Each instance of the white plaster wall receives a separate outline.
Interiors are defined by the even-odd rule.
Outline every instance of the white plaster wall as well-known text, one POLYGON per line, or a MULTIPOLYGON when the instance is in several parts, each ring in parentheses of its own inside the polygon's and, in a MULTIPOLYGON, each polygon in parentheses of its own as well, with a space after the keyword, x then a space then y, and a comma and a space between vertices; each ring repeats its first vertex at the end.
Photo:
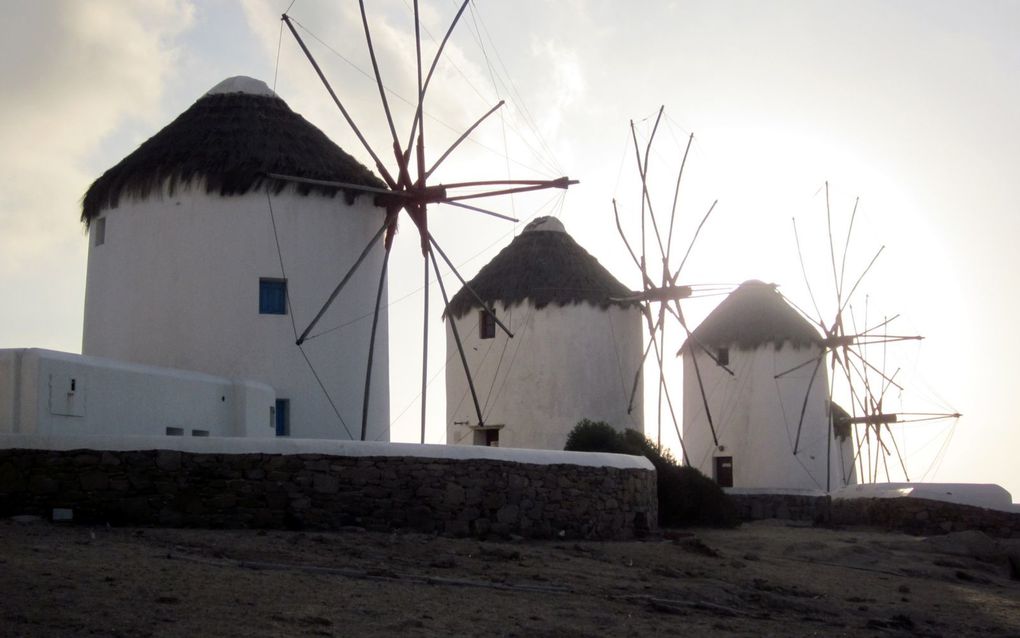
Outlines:
POLYGON ((775 488, 805 490, 829 490, 855 481, 852 463, 852 444, 833 437, 830 481, 826 481, 828 433, 826 402, 828 398, 827 371, 821 366, 811 387, 797 454, 793 454, 800 414, 818 350, 816 346, 796 348, 787 343, 778 351, 772 343, 753 350, 729 349, 731 375, 700 350, 697 355, 711 415, 721 450, 715 446, 689 350, 684 352, 683 421, 684 441, 691 464, 710 477, 714 476, 714 456, 733 456, 733 488, 775 488), (813 362, 776 380, 775 375, 807 361, 813 362))
POLYGON ((17 375, 16 392, 0 394, 0 433, 34 434, 44 436, 105 436, 109 437, 166 436, 167 427, 180 428, 185 436, 193 436, 196 429, 212 436, 271 436, 276 431, 269 415, 277 397, 270 386, 248 381, 237 381, 205 374, 140 365, 39 349, 0 350, 0 380, 7 382, 12 372, 17 375), (69 385, 73 378, 74 392, 69 385))
MULTIPOLYGON (((627 413, 628 397, 642 354, 642 317, 636 308, 622 309, 613 305, 606 310, 587 304, 560 306, 551 304, 538 311, 529 301, 506 310, 497 307, 497 315, 516 335, 510 340, 498 326, 494 339, 479 339, 478 309, 456 320, 463 342, 487 425, 504 425, 499 436, 500 447, 563 450, 568 434, 581 418, 602 420, 621 430, 628 428, 644 431, 640 384, 632 413, 627 413)), ((451 329, 447 323, 447 444, 473 445, 473 430, 459 422, 478 423, 451 329)))
MULTIPOLYGON (((290 400, 291 434, 299 437, 360 438, 362 400, 371 318, 383 255, 380 242, 312 334, 345 326, 304 344, 304 348, 347 426, 345 430, 295 344, 294 324, 302 331, 383 222, 383 213, 362 196, 349 208, 342 197, 300 196, 287 190, 271 199, 291 301, 288 315, 259 315, 259 277, 283 278, 267 197, 263 191, 235 197, 207 196, 202 188, 123 202, 118 208, 102 212, 106 220, 105 243, 97 247, 90 236, 82 353, 127 361, 203 372, 223 377, 250 379, 273 386, 278 397, 290 400)), ((384 306, 380 318, 373 374, 368 439, 389 440, 387 313, 384 306)))

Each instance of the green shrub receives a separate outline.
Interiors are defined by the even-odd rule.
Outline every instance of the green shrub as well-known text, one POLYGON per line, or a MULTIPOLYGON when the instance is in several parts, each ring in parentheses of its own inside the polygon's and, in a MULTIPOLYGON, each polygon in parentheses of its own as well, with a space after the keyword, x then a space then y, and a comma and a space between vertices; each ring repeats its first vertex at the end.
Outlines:
POLYGON ((713 479, 707 477, 695 468, 681 465, 669 450, 662 447, 635 430, 627 430, 622 433, 606 423, 582 419, 569 434, 565 450, 620 453, 644 456, 650 460, 656 470, 660 525, 666 527, 697 525, 732 527, 739 523, 734 504, 713 479))
POLYGON ((625 453, 633 453, 626 450, 624 446, 624 441, 619 431, 603 421, 592 421, 588 419, 582 419, 570 432, 564 449, 570 451, 625 453))

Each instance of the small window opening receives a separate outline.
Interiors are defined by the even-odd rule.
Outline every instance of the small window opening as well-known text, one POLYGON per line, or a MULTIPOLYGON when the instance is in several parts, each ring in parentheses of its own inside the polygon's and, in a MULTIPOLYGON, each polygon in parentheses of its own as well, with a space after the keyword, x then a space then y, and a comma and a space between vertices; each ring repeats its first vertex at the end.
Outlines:
POLYGON ((106 218, 102 217, 94 220, 93 228, 94 246, 99 246, 105 244, 105 236, 106 218))
POLYGON ((275 428, 276 436, 290 436, 289 408, 289 399, 277 399, 275 405, 275 428))
POLYGON ((211 433, 207 430, 197 429, 192 429, 190 434, 194 437, 208 437, 211 433))
POLYGON ((184 429, 179 427, 166 427, 165 431, 167 436, 184 436, 184 429))
POLYGON ((287 285, 286 280, 280 279, 260 278, 259 283, 259 313, 281 315, 287 314, 287 285))
POLYGON ((72 378, 71 380, 70 387, 70 392, 73 393, 76 391, 76 379, 72 378))
POLYGON ((474 433, 474 445, 480 446, 499 447, 499 428, 485 428, 483 429, 476 429, 474 433))
POLYGON ((714 478, 720 487, 733 487, 733 456, 721 456, 719 457, 714 457, 714 478))
POLYGON ((479 323, 479 333, 480 339, 491 339, 495 337, 496 331, 496 327, 494 309, 484 310, 485 309, 478 311, 480 312, 479 323))
POLYGON ((719 348, 717 351, 717 359, 718 365, 723 366, 729 365, 729 348, 719 348))

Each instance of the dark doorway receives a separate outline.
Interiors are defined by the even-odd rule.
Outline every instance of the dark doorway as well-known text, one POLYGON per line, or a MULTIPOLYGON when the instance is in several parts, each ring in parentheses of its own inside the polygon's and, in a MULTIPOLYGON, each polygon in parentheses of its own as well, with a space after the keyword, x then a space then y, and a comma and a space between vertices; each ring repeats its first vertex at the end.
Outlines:
POLYGON ((730 455, 724 457, 714 457, 714 477, 717 483, 722 487, 733 487, 733 459, 730 455))
POLYGON ((275 406, 275 427, 277 436, 290 436, 290 403, 288 399, 277 399, 275 406))

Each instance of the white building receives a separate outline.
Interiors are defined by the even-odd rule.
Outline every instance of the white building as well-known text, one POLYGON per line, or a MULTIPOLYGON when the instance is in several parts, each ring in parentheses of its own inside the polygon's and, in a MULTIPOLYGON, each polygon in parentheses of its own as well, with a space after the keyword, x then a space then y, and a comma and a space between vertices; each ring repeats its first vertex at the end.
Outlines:
MULTIPOLYGON (((90 231, 84 320, 83 355, 255 381, 274 389, 277 433, 309 438, 359 438, 371 318, 383 257, 381 245, 376 246, 300 350, 295 341, 384 222, 384 210, 374 206, 372 196, 352 190, 290 184, 265 177, 273 173, 383 187, 382 182, 255 79, 234 78, 224 81, 93 183, 84 197, 82 218, 90 231)), ((389 440, 387 314, 381 309, 372 377, 367 440, 389 440)))
POLYGON ((115 437, 160 436, 195 437, 271 437, 275 431, 275 393, 269 386, 256 382, 228 379, 205 374, 141 365, 33 348, 29 349, 0 349, 0 434, 35 435, 42 437, 115 437))
POLYGON ((467 289, 461 289, 451 300, 447 310, 447 444, 492 445, 522 448, 563 449, 568 433, 583 418, 606 422, 619 429, 632 428, 643 432, 642 388, 639 384, 633 409, 628 413, 628 399, 642 353, 642 314, 637 304, 613 301, 630 292, 566 233, 562 224, 552 217, 536 218, 468 284, 514 334, 512 340, 490 319, 467 289), (484 417, 480 425, 450 324, 457 324, 484 417))
POLYGON ((849 425, 836 427, 831 437, 828 416, 828 376, 825 362, 819 367, 812 383, 815 362, 821 354, 822 339, 818 331, 781 298, 774 285, 749 280, 736 289, 698 326, 683 347, 683 437, 690 464, 726 487, 831 491, 856 481, 849 425), (798 441, 798 426, 803 408, 804 414, 798 441), (702 380, 699 385, 694 359, 702 380), (715 354, 714 360, 703 348, 715 354))

